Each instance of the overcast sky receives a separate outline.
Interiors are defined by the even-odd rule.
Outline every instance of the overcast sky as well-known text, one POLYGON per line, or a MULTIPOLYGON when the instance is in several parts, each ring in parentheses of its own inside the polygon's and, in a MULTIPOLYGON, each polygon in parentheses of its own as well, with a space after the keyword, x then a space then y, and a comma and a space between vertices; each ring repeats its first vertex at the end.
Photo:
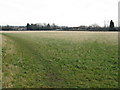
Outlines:
POLYGON ((112 19, 114 22, 118 21, 118 1, 120 1, 120 0, 0 0, 0 12, 1 10, 0 19, 0 25, 8 25, 6 24, 13 25, 26 25, 26 23, 56 23, 57 25, 74 26, 87 25, 87 26, 95 23, 100 24, 98 25, 102 26, 104 25, 104 21, 108 21, 112 19))

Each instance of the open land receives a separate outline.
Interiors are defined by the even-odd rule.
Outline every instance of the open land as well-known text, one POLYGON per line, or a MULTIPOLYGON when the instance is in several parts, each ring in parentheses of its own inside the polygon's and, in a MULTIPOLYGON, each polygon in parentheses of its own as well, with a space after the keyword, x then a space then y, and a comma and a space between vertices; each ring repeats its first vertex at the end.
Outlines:
POLYGON ((9 31, 0 32, 2 33, 2 45, 2 51, 3 84, 3 88, 118 88, 118 33, 116 32, 93 32, 71 31, 23 31, 9 31))

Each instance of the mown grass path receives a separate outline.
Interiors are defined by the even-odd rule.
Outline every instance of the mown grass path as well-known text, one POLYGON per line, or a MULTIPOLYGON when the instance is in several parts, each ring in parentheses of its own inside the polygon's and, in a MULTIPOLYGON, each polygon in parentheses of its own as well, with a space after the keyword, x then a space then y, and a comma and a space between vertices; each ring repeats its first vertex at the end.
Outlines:
POLYGON ((38 32, 27 33, 29 32, 25 33, 3 33, 3 78, 4 82, 3 83, 3 87, 24 87, 33 88, 38 87, 38 88, 42 87, 47 88, 53 87, 76 88, 85 88, 94 87, 113 88, 118 87, 118 49, 117 34, 115 33, 91 33, 69 32, 38 32))

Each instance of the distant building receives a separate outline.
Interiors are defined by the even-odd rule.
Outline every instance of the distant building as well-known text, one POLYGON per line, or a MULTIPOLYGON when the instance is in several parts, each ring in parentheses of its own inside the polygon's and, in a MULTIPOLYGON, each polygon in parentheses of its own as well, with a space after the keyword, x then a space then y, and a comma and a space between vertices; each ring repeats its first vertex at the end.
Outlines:
POLYGON ((120 0, 118 3, 118 25, 120 28, 120 0))

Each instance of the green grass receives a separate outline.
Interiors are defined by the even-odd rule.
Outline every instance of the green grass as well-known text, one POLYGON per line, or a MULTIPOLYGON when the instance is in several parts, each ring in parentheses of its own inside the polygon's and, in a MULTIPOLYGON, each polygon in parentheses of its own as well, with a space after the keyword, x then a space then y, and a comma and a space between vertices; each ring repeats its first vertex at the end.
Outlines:
POLYGON ((14 33, 10 32, 12 33, 3 33, 3 46, 2 50, 3 56, 3 87, 20 88, 26 87, 27 88, 81 88, 118 88, 118 42, 117 33, 111 32, 112 33, 104 32, 103 33, 99 32, 94 33, 92 32, 24 32, 14 33))

